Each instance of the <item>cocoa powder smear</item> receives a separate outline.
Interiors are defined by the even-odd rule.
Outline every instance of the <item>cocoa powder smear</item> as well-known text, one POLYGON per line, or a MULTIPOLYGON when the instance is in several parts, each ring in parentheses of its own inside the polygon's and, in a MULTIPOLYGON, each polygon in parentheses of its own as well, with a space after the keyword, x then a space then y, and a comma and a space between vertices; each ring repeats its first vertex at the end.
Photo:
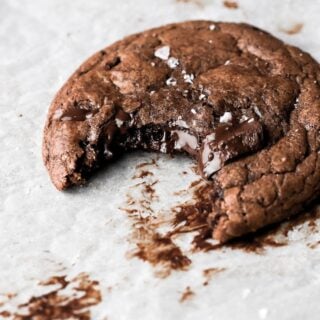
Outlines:
POLYGON ((102 300, 101 294, 98 281, 91 280, 87 274, 83 273, 68 281, 66 276, 54 276, 45 281, 39 283, 40 286, 45 286, 58 285, 58 288, 53 290, 48 293, 38 296, 31 297, 27 302, 20 304, 17 312, 2 311, 0 314, 3 318, 8 318, 16 320, 29 320, 33 319, 40 320, 62 320, 66 319, 83 320, 90 320, 91 316, 90 307, 99 304, 102 300), (62 291, 65 289, 72 289, 71 294, 67 294, 62 291))
MULTIPOLYGON (((187 188, 193 194, 190 200, 171 208, 171 218, 167 219, 163 218, 162 214, 152 209, 152 203, 159 200, 154 186, 159 181, 154 179, 153 174, 144 175, 144 170, 138 164, 134 178, 144 180, 136 185, 141 188, 141 196, 134 199, 128 195, 127 207, 122 209, 132 218, 134 231, 131 238, 137 244, 133 255, 157 267, 161 267, 160 271, 155 272, 159 276, 168 276, 172 270, 187 270, 192 262, 190 258, 176 243, 175 239, 183 234, 192 233, 192 241, 188 253, 203 251, 218 250, 226 248, 244 251, 248 253, 263 254, 267 248, 286 246, 289 242, 289 233, 303 224, 307 224, 310 232, 315 232, 317 228, 317 220, 320 216, 320 210, 316 203, 303 214, 290 219, 280 225, 270 226, 255 233, 233 240, 226 244, 212 243, 211 231, 207 223, 208 214, 212 211, 212 198, 216 193, 211 184, 202 179, 193 181, 187 188), (170 226, 169 230, 164 233, 159 233, 158 228, 166 224, 170 226)), ((205 280, 203 284, 208 285, 212 276, 225 270, 224 268, 213 268, 202 270, 205 280)), ((312 250, 318 246, 319 242, 307 244, 312 250)), ((156 163, 150 162, 147 172, 152 172, 151 168, 156 163)), ((174 193, 178 196, 188 190, 182 190, 174 193)))

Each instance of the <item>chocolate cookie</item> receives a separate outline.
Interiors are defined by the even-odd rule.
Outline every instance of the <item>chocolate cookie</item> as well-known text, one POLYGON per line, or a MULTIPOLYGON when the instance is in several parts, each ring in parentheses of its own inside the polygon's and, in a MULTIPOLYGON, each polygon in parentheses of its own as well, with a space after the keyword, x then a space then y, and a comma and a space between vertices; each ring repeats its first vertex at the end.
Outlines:
POLYGON ((76 71, 57 94, 50 108, 44 132, 43 155, 44 161, 53 182, 59 190, 75 185, 84 183, 91 172, 126 150, 139 149, 169 153, 184 152, 198 160, 200 173, 211 182, 212 209, 207 218, 213 237, 222 242, 284 219, 301 211, 303 207, 319 195, 320 191, 320 85, 320 66, 306 53, 294 47, 287 45, 261 30, 245 24, 217 23, 203 20, 169 25, 130 36, 95 54, 76 71))

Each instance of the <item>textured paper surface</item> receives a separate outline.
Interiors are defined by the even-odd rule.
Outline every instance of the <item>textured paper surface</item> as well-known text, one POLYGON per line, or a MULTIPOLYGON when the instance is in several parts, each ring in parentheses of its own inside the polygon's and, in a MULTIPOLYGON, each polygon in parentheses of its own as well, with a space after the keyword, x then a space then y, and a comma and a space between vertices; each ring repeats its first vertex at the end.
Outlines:
MULTIPOLYGON (((127 206, 126 195, 139 198, 146 196, 137 184, 141 182, 152 184, 156 179, 155 192, 158 198, 150 202, 155 212, 170 216, 170 207, 191 197, 188 193, 175 194, 197 179, 191 168, 193 162, 183 157, 160 156, 156 165, 147 166, 155 175, 133 179, 138 164, 157 157, 153 154, 137 153, 127 156, 96 175, 88 186, 61 193, 54 189, 42 164, 41 153, 42 130, 48 106, 56 91, 81 62, 96 51, 128 34, 167 23, 193 19, 207 19, 229 21, 245 21, 266 29, 282 39, 311 53, 315 58, 320 59, 320 30, 319 23, 320 1, 238 0, 238 9, 226 8, 221 0, 176 1, 172 0, 150 1, 145 0, 125 1, 98 0, 84 1, 1 0, 0 6, 0 192, 0 318, 17 313, 28 314, 29 310, 17 307, 22 303, 27 303, 32 296, 40 296, 59 287, 58 283, 43 287, 38 283, 54 276, 66 276, 69 281, 84 273, 93 281, 97 281, 101 297, 84 305, 81 311, 88 310, 92 319, 247 319, 320 319, 320 247, 311 248, 320 238, 320 232, 310 229, 307 223, 301 224, 287 234, 288 245, 276 248, 269 247, 261 255, 228 248, 210 252, 190 253, 189 235, 176 239, 178 245, 192 261, 187 271, 174 271, 166 277, 159 277, 157 267, 130 256, 136 245, 132 238, 133 220, 121 208, 127 206), (203 270, 215 267, 211 277, 204 275, 203 270)), ((78 280, 74 280, 64 290, 63 295, 84 294, 75 288, 78 280)))

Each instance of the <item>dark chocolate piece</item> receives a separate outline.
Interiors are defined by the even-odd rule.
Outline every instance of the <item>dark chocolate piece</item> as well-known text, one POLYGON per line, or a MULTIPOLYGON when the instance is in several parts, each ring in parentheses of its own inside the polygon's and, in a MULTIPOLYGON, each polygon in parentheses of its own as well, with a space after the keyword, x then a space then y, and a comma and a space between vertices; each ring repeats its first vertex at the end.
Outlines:
POLYGON ((212 175, 218 171, 224 166, 226 162, 235 158, 241 156, 260 150, 263 145, 263 129, 260 123, 252 118, 241 123, 230 126, 231 125, 224 125, 219 127, 212 133, 206 137, 203 141, 200 153, 199 154, 199 164, 200 170, 204 176, 209 179, 212 175))

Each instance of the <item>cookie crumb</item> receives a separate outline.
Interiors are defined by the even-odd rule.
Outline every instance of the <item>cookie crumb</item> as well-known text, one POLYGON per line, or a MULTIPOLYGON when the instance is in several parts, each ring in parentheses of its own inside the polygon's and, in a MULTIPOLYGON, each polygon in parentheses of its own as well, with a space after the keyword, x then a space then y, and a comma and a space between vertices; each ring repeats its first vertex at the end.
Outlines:
POLYGON ((205 279, 205 282, 202 284, 205 286, 207 286, 214 275, 215 275, 226 270, 225 268, 210 268, 203 270, 203 275, 205 279))
POLYGON ((292 27, 288 29, 284 28, 280 28, 280 32, 281 31, 289 35, 294 35, 302 31, 304 25, 302 24, 304 23, 297 23, 292 26, 292 27))
POLYGON ((187 300, 191 299, 195 294, 190 288, 191 287, 187 286, 184 292, 183 292, 179 301, 182 303, 186 301, 187 300))
POLYGON ((170 53, 170 47, 168 46, 164 46, 159 48, 154 52, 154 54, 155 56, 163 60, 168 60, 170 53))
POLYGON ((238 7, 239 7, 237 2, 228 0, 225 0, 223 3, 224 6, 229 9, 238 9, 238 7))
POLYGON ((7 311, 2 311, 1 313, 0 311, 0 316, 4 317, 2 318, 7 318, 11 317, 11 313, 7 311))

